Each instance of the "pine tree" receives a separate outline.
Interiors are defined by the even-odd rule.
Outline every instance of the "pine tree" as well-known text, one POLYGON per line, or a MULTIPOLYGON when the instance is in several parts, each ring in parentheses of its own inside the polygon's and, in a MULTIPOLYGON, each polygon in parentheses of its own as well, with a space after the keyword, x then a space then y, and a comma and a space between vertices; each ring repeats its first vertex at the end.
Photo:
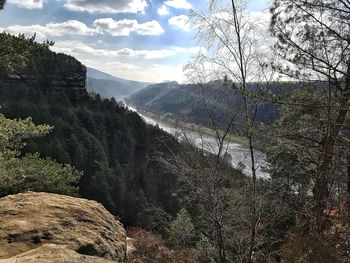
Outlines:
POLYGON ((319 145, 315 161, 317 165, 313 190, 314 198, 314 211, 321 217, 330 197, 330 177, 333 173, 332 167, 335 157, 336 145, 339 141, 340 131, 344 124, 349 113, 350 101, 350 39, 349 34, 350 22, 350 8, 347 1, 329 0, 275 0, 271 9, 272 17, 270 28, 272 33, 278 40, 275 46, 275 50, 284 61, 275 65, 282 74, 290 78, 299 80, 303 83, 312 82, 326 83, 328 94, 324 94, 327 99, 320 104, 314 105, 298 100, 293 101, 289 100, 287 103, 303 108, 304 112, 311 108, 316 109, 322 109, 321 116, 326 119, 319 118, 319 125, 323 120, 323 126, 319 130, 320 136, 314 143, 319 145))
POLYGON ((0 9, 1 11, 4 7, 6 3, 6 0, 0 0, 0 9))
POLYGON ((18 193, 24 191, 41 191, 72 195, 76 195, 78 191, 77 184, 82 174, 69 165, 61 165, 49 158, 43 159, 37 153, 31 154, 21 155, 21 151, 25 144, 25 140, 30 138, 42 136, 47 134, 51 131, 52 127, 45 125, 36 126, 30 118, 23 120, 18 119, 16 120, 7 119, 4 115, 0 114, 0 196, 18 193))
POLYGON ((177 215, 174 221, 171 222, 170 227, 170 242, 176 245, 182 246, 186 246, 190 245, 193 240, 194 236, 194 226, 192 222, 191 218, 186 209, 181 209, 179 213, 177 215))

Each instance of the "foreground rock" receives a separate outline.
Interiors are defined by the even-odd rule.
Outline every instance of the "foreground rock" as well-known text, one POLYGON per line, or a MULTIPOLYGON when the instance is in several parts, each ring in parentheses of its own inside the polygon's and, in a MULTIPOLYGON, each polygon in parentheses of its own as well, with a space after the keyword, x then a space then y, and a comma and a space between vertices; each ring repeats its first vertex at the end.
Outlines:
POLYGON ((115 263, 115 261, 112 261, 99 257, 88 256, 80 254, 63 246, 59 246, 51 244, 47 244, 38 248, 18 255, 11 258, 7 259, 0 260, 0 263, 49 263, 47 262, 54 263, 87 263, 85 262, 92 263, 115 263))
POLYGON ((64 245, 68 249, 78 252, 79 254, 102 257, 112 260, 122 262, 126 261, 126 236, 124 228, 121 225, 102 205, 94 201, 46 193, 36 193, 30 192, 5 197, 0 199, 0 259, 6 259, 40 247, 46 244, 64 245))

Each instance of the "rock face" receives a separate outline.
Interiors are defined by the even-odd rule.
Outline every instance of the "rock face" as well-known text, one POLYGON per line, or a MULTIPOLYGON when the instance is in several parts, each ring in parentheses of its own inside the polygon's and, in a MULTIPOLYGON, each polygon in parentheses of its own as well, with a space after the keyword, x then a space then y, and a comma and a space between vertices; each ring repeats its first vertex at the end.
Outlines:
POLYGON ((14 87, 21 88, 25 90, 27 88, 33 88, 42 90, 44 92, 57 93, 58 99, 62 93, 66 94, 73 104, 84 100, 88 97, 88 93, 86 87, 86 68, 84 67, 79 71, 75 72, 71 72, 68 74, 25 74, 0 74, 0 85, 2 89, 10 89, 14 87))
MULTIPOLYGON (((40 247, 46 244, 64 245, 68 249, 84 255, 95 256, 120 262, 125 262, 126 258, 126 237, 125 230, 117 220, 101 205, 94 201, 46 193, 37 193, 29 192, 27 193, 13 195, 0 199, 0 259, 6 259, 40 247)), ((61 252, 62 254, 62 248, 57 249, 61 252)))
POLYGON ((111 261, 103 258, 91 256, 86 256, 78 253, 72 250, 68 249, 64 246, 60 246, 51 244, 47 244, 40 247, 18 255, 8 259, 0 260, 0 263, 49 263, 47 262, 54 263, 87 263, 85 262, 92 263, 115 263, 115 261, 111 261))

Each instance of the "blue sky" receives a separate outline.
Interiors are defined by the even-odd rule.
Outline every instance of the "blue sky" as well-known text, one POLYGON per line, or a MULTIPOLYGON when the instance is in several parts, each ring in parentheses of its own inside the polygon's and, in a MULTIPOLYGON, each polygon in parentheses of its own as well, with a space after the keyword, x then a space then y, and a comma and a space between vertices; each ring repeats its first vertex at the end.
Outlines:
MULTIPOLYGON (((36 32, 38 41, 46 39, 52 40, 56 43, 53 49, 58 52, 66 53, 74 56, 86 65, 120 77, 142 81, 157 82, 168 80, 185 81, 181 69, 199 50, 198 44, 191 29, 186 21, 189 10, 206 10, 207 0, 7 0, 6 9, 0 12, 0 29, 15 34, 24 33, 29 36, 36 32)), ((248 10, 259 12, 268 7, 268 0, 252 0, 248 6, 248 10)))

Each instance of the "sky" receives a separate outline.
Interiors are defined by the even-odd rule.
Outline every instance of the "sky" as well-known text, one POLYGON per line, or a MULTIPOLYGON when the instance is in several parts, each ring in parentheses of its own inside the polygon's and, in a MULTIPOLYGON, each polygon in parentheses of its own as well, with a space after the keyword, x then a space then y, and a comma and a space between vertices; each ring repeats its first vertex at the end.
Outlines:
MULTIPOLYGON (((133 80, 151 82, 160 82, 168 80, 186 81, 183 72, 183 67, 200 49, 194 33, 187 22, 190 9, 201 12, 207 9, 207 0, 202 0, 7 0, 7 4, 4 10, 0 12, 0 30, 14 34, 25 33, 28 37, 36 33, 37 41, 48 39, 55 42, 54 51, 72 55, 88 66, 119 77, 133 80)), ((255 12, 260 12, 268 7, 268 0, 251 0, 248 6, 248 11, 255 12)))

